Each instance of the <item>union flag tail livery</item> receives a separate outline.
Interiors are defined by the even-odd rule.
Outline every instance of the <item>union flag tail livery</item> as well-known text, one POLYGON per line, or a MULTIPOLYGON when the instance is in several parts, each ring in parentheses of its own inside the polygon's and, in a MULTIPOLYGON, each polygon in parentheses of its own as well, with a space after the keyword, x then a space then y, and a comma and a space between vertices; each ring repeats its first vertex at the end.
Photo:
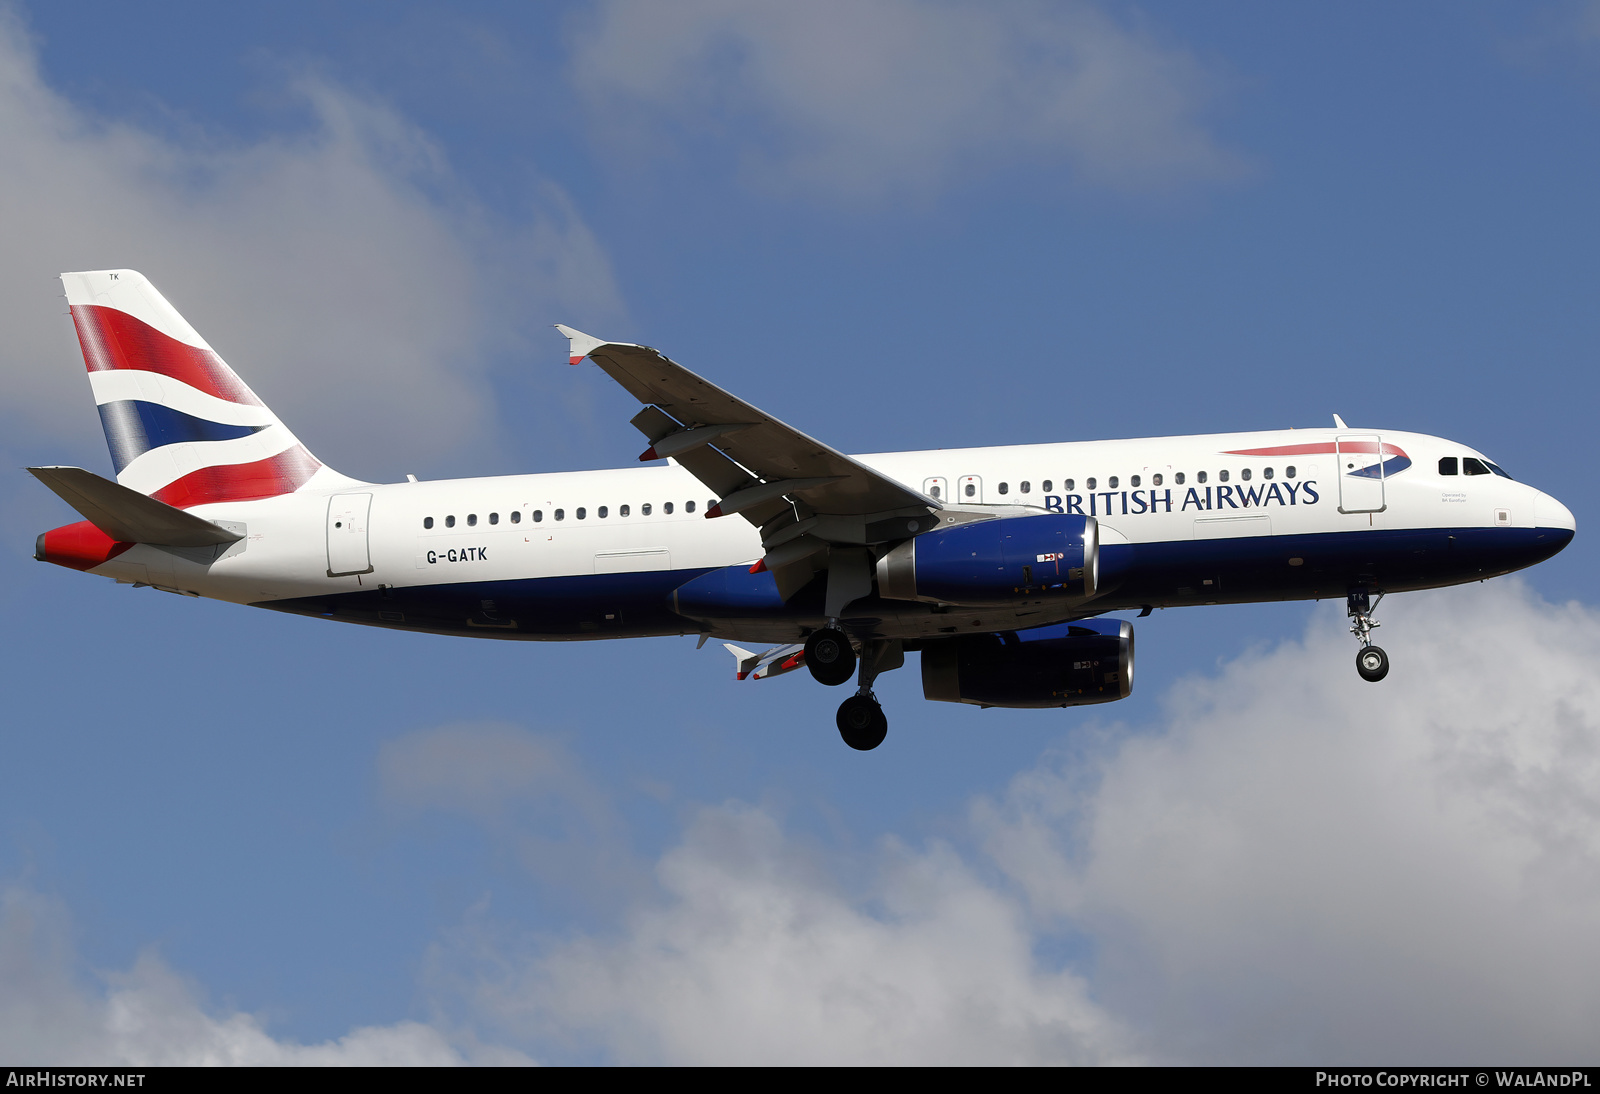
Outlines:
POLYGON ((128 270, 64 273, 62 279, 119 484, 182 509, 213 503, 246 501, 292 493, 306 486, 323 466, 141 273, 128 270))
POLYGON ((70 466, 28 469, 85 519, 39 536, 37 559, 134 585, 372 626, 487 639, 578 640, 687 634, 725 640, 740 680, 763 681, 804 668, 822 685, 858 684, 839 709, 835 725, 852 749, 874 749, 888 726, 872 683, 918 652, 925 698, 988 707, 1060 707, 1117 701, 1132 691, 1133 625, 1108 614, 1192 605, 1344 597, 1358 643, 1357 672, 1375 683, 1389 672, 1388 655, 1371 641, 1376 603, 1388 593, 1482 580, 1534 564, 1560 551, 1576 533, 1572 512, 1473 449, 1443 438, 1389 429, 1324 428, 846 456, 644 346, 602 340, 565 327, 571 365, 590 360, 644 406, 630 421, 647 440, 639 468, 389 484, 358 483, 323 466, 140 273, 122 270, 62 275, 117 478, 70 466))

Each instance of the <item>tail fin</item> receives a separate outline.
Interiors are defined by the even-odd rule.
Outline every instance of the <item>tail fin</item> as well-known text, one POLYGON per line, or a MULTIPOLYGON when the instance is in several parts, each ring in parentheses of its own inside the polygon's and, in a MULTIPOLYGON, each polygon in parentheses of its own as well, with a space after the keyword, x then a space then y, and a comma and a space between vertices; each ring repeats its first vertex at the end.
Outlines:
POLYGON ((323 466, 241 380, 140 272, 127 270, 68 273, 61 275, 119 483, 181 509, 209 503, 243 501, 276 496, 302 489, 323 466))

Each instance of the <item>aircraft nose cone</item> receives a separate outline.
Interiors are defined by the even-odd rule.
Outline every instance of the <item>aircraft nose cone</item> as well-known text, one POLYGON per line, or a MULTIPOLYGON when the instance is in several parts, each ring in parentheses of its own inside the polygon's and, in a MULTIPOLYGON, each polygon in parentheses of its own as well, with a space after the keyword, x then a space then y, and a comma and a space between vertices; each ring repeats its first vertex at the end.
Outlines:
POLYGON ((1569 509, 1557 499, 1541 492, 1536 497, 1534 514, 1536 527, 1562 529, 1572 532, 1576 530, 1575 518, 1569 509))

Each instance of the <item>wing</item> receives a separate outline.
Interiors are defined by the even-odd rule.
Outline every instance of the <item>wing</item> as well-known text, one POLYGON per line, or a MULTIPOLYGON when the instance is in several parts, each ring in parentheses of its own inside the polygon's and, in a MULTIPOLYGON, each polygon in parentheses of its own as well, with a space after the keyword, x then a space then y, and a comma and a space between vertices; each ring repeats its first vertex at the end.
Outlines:
POLYGON ((938 525, 940 502, 883 475, 748 404, 646 346, 606 342, 558 324, 571 343, 570 360, 574 365, 588 357, 646 407, 631 421, 651 442, 640 461, 674 458, 721 499, 705 514, 708 518, 739 514, 761 530, 765 565, 774 572, 786 597, 810 579, 815 570, 831 563, 825 552, 901 540, 938 525))

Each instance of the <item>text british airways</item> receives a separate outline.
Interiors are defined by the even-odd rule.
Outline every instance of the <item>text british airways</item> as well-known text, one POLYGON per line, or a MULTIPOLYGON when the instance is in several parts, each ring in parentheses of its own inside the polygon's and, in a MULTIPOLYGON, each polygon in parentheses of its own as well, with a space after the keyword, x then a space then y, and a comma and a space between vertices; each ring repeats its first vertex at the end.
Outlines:
POLYGON ((1259 508, 1275 504, 1280 506, 1313 505, 1321 501, 1315 479, 1251 484, 1221 484, 1213 486, 1178 488, 1182 496, 1174 497, 1174 488, 1093 492, 1088 494, 1045 495, 1044 507, 1051 512, 1095 516, 1131 515, 1175 512, 1259 508))

